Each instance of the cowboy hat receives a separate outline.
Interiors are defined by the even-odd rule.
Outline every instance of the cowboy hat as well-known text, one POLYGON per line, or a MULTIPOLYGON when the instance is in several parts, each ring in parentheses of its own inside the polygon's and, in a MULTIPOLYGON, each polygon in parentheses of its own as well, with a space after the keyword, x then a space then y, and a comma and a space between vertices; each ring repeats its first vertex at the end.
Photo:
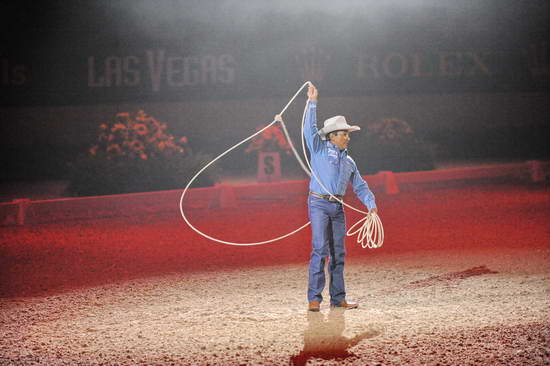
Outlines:
POLYGON ((324 127, 317 132, 324 138, 330 133, 335 131, 342 130, 346 130, 350 132, 361 130, 359 126, 352 126, 348 124, 344 116, 334 116, 324 121, 324 127))

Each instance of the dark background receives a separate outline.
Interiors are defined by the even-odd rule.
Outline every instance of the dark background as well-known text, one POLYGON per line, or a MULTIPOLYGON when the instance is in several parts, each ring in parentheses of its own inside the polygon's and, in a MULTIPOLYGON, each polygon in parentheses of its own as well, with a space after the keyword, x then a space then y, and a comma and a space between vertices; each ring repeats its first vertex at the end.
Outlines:
MULTIPOLYGON (((550 67, 549 48, 550 6, 548 1, 489 0, 485 1, 304 1, 120 1, 50 1, 47 5, 27 1, 1 4, 2 24, 0 134, 3 182, 64 178, 67 162, 94 143, 98 125, 118 112, 143 109, 169 125, 176 136, 187 135, 194 150, 217 154, 252 133, 257 125, 269 122, 304 81, 313 80, 321 90, 319 120, 341 113, 364 127, 387 116, 406 120, 422 140, 433 147, 435 161, 520 160, 548 158, 550 67), (159 81, 155 90, 148 54, 163 60, 159 81), (97 86, 107 63, 122 72, 111 77, 112 86, 97 86), (166 58, 175 57, 175 85, 168 82, 166 58), (129 73, 122 65, 130 57, 129 73), (182 71, 186 61, 189 70, 182 71)), ((223 164, 228 174, 238 174, 245 165, 255 167, 254 159, 239 152, 223 164)), ((285 115, 296 142, 304 97, 285 115)), ((358 136, 352 144, 362 144, 358 136)))

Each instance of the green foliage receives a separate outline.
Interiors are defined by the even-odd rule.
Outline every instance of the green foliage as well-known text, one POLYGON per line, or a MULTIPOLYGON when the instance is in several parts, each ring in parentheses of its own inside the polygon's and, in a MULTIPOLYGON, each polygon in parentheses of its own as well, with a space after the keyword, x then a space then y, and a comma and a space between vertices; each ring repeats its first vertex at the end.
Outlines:
POLYGON ((395 118, 385 118, 380 121, 372 124, 367 127, 367 137, 352 141, 351 151, 353 156, 357 157, 357 161, 362 174, 371 174, 381 171, 386 171, 401 172, 406 171, 429 170, 434 169, 433 146, 420 140, 415 134, 410 125, 405 121, 395 118))
MULTIPOLYGON (((69 175, 70 183, 69 190, 75 195, 102 195, 183 188, 197 171, 211 160, 209 156, 199 153, 193 153, 188 144, 187 138, 183 137, 178 140, 168 133, 166 125, 147 115, 140 110, 133 119, 129 113, 119 113, 113 122, 100 124, 97 143, 89 149, 87 154, 80 155, 71 165, 69 175)), ((205 171, 195 182, 193 187, 214 185, 219 175, 219 169, 214 166, 205 171)))

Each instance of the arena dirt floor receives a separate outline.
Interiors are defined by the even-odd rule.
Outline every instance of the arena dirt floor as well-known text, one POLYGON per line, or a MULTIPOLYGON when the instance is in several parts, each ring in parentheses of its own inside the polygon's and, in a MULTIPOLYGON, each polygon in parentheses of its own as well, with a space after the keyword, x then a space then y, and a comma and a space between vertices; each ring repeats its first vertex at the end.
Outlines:
MULTIPOLYGON (((550 190, 545 186, 495 181, 410 187, 395 195, 376 194, 386 236, 382 249, 364 249, 348 237, 346 275, 348 299, 361 303, 358 309, 346 311, 331 310, 325 301, 319 314, 306 312, 307 264, 310 250, 309 227, 296 235, 275 244, 252 247, 230 247, 211 242, 197 235, 183 223, 177 210, 154 216, 134 212, 124 217, 0 228, 0 365, 374 365, 550 365, 550 190)), ((305 200, 247 200, 237 209, 189 210, 190 219, 207 233, 228 240, 257 241, 283 234, 307 222, 305 200)), ((348 210, 348 226, 360 217, 348 210)), ((351 196, 348 202, 359 205, 351 196)))

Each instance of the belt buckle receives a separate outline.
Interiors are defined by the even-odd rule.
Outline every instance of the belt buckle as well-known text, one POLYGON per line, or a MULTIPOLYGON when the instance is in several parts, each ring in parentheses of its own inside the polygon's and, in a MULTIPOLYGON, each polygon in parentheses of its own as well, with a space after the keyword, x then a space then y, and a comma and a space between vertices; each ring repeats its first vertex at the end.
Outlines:
POLYGON ((336 196, 334 196, 334 197, 328 194, 319 194, 315 192, 311 192, 310 194, 315 197, 317 197, 326 200, 330 202, 340 202, 336 196))

